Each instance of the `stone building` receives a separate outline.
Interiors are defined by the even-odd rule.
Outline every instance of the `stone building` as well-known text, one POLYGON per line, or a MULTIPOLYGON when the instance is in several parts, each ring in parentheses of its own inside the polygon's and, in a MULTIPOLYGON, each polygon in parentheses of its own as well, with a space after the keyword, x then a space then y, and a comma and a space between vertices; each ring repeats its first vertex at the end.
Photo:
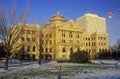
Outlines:
MULTIPOLYGON (((13 36, 17 37, 16 35, 21 35, 18 39, 16 43, 13 47, 14 49, 15 47, 15 52, 14 50, 11 57, 19 57, 20 59, 20 56, 24 54, 24 58, 28 58, 27 57, 34 59, 38 59, 39 57, 39 45, 40 35, 39 37, 40 33, 40 27, 37 23, 36 25, 32 24, 24 24, 20 23, 14 27, 10 28, 12 30, 10 30, 13 36), (18 32, 13 32, 11 31, 15 31, 14 30, 18 32)), ((14 37, 12 38, 14 41, 14 37)))
MULTIPOLYGON (((63 16, 58 13, 57 14, 50 18, 49 23, 47 24, 45 24, 45 28, 43 28, 43 35, 42 39, 44 43, 43 44, 43 49, 44 49, 42 53, 44 58, 49 57, 52 59, 60 59, 64 60, 69 59, 70 52, 71 48, 74 52, 79 48, 80 50, 84 50, 90 53, 91 58, 94 58, 94 55, 99 52, 106 51, 108 50, 108 35, 106 31, 105 20, 106 19, 96 16, 98 15, 90 14, 85 14, 88 15, 92 18, 96 18, 95 20, 86 22, 87 20, 80 20, 81 18, 81 16, 79 20, 77 20, 77 23, 72 20, 67 21, 63 16), (91 21, 91 26, 90 24, 91 21), (93 22, 93 26, 92 24, 93 22), (97 25, 98 23, 98 27, 97 25), (99 23, 100 22, 102 23, 99 23), (86 25, 88 26, 85 26, 86 25), (47 55, 49 56, 46 56, 47 55)), ((88 18, 89 20, 91 19, 89 18, 88 18)), ((86 15, 85 18, 86 19, 86 15)))
POLYGON ((106 30, 106 19, 95 14, 87 13, 88 14, 84 14, 81 18, 80 16, 77 20, 77 24, 81 25, 85 30, 84 31, 84 38, 83 36, 84 44, 84 50, 88 51, 90 54, 91 58, 94 58, 94 55, 99 52, 104 52, 108 50, 108 34, 106 30))
POLYGON ((83 16, 77 19, 77 22, 76 22, 72 20, 67 21, 65 17, 64 17, 58 13, 52 17, 49 19, 49 23, 46 24, 45 23, 43 28, 40 28, 39 25, 26 24, 26 25, 24 28, 20 43, 25 43, 28 45, 23 46, 24 50, 28 53, 29 53, 31 57, 33 57, 37 59, 39 58, 39 52, 40 54, 39 47, 40 45, 38 44, 42 43, 42 47, 41 56, 43 59, 49 59, 64 60, 69 60, 70 50, 73 50, 73 52, 76 52, 79 47, 80 50, 84 50, 90 53, 90 57, 93 58, 94 58, 96 53, 106 51, 108 50, 108 35, 106 31, 106 22, 105 18, 97 16, 96 14, 86 14, 83 16), (42 42, 39 41, 43 40, 42 41, 42 42))

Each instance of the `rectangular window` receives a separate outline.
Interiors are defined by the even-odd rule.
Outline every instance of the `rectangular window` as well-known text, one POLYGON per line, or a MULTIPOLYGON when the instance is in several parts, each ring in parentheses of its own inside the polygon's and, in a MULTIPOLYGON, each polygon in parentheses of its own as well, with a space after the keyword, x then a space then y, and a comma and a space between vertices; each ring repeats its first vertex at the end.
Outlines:
POLYGON ((88 45, 88 43, 86 43, 86 48, 88 45))
POLYGON ((36 41, 35 38, 32 38, 32 41, 35 42, 36 41))
POLYGON ((27 34, 30 34, 30 30, 27 30, 27 34))
POLYGON ((91 49, 89 49, 89 52, 91 52, 91 49))
POLYGON ((50 45, 52 45, 52 41, 50 39, 50 45))
POLYGON ((77 40, 78 45, 79 44, 79 40, 77 40))
POLYGON ((90 38, 87 39, 90 41, 90 38))
POLYGON ((51 33, 50 35, 50 39, 52 37, 51 33))
POLYGON ((65 55, 62 55, 62 58, 65 59, 65 55))
POLYGON ((62 43, 65 43, 65 40, 62 40, 62 43))
POLYGON ((26 41, 25 40, 24 37, 21 38, 22 42, 26 41))
POLYGON ((70 39, 71 38, 73 37, 72 32, 69 33, 69 34, 70 39))
POLYGON ((22 33, 25 34, 25 30, 23 30, 22 33))
POLYGON ((62 31, 62 37, 65 37, 65 31, 62 31))
POLYGON ((90 47, 90 42, 89 45, 90 47))
POLYGON ((42 34, 43 39, 44 38, 44 34, 42 34))
POLYGON ((62 37, 65 37, 65 34, 62 34, 62 37))
POLYGON ((32 31, 32 34, 35 34, 35 31, 32 31))
POLYGON ((30 38, 27 38, 27 42, 30 42, 30 38))
POLYGON ((104 39, 105 40, 106 40, 105 36, 104 39))
POLYGON ((48 36, 48 34, 46 34, 46 39, 48 36))
POLYGON ((87 41, 87 36, 86 39, 87 41))
POLYGON ((48 40, 46 40, 46 44, 48 44, 48 40))
POLYGON ((76 35, 76 38, 79 38, 79 35, 76 35))
POLYGON ((73 40, 70 40, 70 43, 73 43, 73 40))

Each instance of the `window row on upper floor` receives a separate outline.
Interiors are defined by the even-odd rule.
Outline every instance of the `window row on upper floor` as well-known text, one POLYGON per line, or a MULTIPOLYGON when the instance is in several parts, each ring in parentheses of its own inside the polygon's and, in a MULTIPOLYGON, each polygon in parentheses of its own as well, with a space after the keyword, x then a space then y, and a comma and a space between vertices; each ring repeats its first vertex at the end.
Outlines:
MULTIPOLYGON (((44 52, 48 53, 49 52, 53 52, 53 49, 51 48, 44 48, 43 51, 44 52)), ((62 50, 63 53, 67 52, 67 51, 66 47, 63 47, 62 50)), ((69 51, 73 51, 72 47, 69 51)))
POLYGON ((54 35, 50 34, 42 34, 43 39, 44 37, 49 38, 50 38, 54 35))
POLYGON ((53 52, 53 49, 51 48, 43 48, 43 51, 41 52, 47 52, 45 53, 51 52, 49 53, 53 52))
MULTIPOLYGON (((87 46, 85 47, 96 46, 96 43, 95 42, 91 42, 90 44, 90 42, 87 42, 83 44, 87 46)), ((108 45, 104 42, 99 42, 98 45, 101 46, 105 46, 108 45)))
POLYGON ((99 52, 107 52, 107 49, 101 48, 99 48, 99 52))
POLYGON ((83 44, 87 47, 94 46, 96 46, 96 43, 94 42, 89 43, 91 42, 89 42, 87 42, 83 44))
POLYGON ((37 48, 36 50, 36 46, 28 46, 27 45, 26 50, 24 46, 22 46, 22 52, 26 52, 24 51, 31 52, 36 52, 37 48))
POLYGON ((92 52, 96 52, 96 49, 87 49, 84 51, 90 52, 88 53, 92 52))
POLYGON ((30 41, 35 42, 36 42, 36 38, 26 38, 22 37, 21 40, 23 42, 27 41, 28 42, 32 42, 30 41))
POLYGON ((105 46, 107 44, 104 42, 99 42, 98 45, 101 46, 105 46))
POLYGON ((88 41, 95 40, 95 37, 84 37, 83 40, 88 41))
POLYGON ((53 41, 51 40, 42 40, 42 44, 44 44, 49 45, 47 44, 52 45, 53 43, 53 41))
POLYGON ((38 32, 34 30, 23 30, 23 33, 26 34, 36 34, 38 32))
MULTIPOLYGON (((68 34, 62 34, 62 37, 66 37, 73 38, 75 35, 71 34, 67 35, 68 34)), ((76 38, 80 38, 80 35, 77 35, 76 34, 76 38)))
POLYGON ((98 40, 106 40, 106 37, 98 37, 98 40))
POLYGON ((81 42, 78 40, 74 41, 76 40, 64 40, 64 39, 60 42, 65 43, 75 43, 79 44, 81 42))
MULTIPOLYGON (((96 40, 96 37, 84 37, 83 40, 88 41, 96 40)), ((104 37, 98 37, 98 40, 106 40, 108 38, 104 37)))

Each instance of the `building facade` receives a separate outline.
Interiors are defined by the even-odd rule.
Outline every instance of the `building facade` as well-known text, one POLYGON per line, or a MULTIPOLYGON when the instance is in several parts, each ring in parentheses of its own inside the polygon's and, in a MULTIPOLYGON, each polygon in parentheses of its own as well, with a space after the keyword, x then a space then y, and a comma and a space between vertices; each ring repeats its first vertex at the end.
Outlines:
POLYGON ((108 35, 106 31, 106 25, 105 18, 103 18, 93 14, 87 14, 79 18, 78 18, 77 22, 75 22, 72 20, 67 21, 63 16, 58 13, 57 14, 50 18, 49 23, 45 25, 45 28, 43 28, 43 32, 42 32, 44 37, 42 38, 44 42, 43 47, 44 49, 43 54, 49 54, 50 58, 53 59, 60 59, 64 60, 69 59, 70 51, 72 48, 73 52, 77 51, 78 47, 80 50, 84 50, 90 53, 90 57, 93 58, 94 58, 96 53, 106 51, 108 50, 108 35))
POLYGON ((99 52, 104 52, 108 50, 108 34, 106 30, 106 19, 95 14, 87 13, 88 14, 84 14, 81 18, 80 16, 77 20, 77 24, 82 26, 84 29, 84 38, 83 36, 84 42, 84 48, 85 46, 84 50, 88 51, 90 54, 91 58, 94 58, 94 55, 99 52))
POLYGON ((80 16, 77 20, 77 24, 81 25, 84 29, 85 27, 85 33, 91 34, 94 33, 100 33, 105 34, 106 32, 106 19, 102 17, 99 17, 99 16, 95 14, 87 13, 88 14, 84 14, 81 18, 80 16))
POLYGON ((93 58, 94 58, 96 53, 106 51, 108 50, 108 35, 106 31, 106 22, 105 18, 100 17, 95 14, 86 14, 83 16, 77 19, 77 22, 76 22, 72 20, 67 21, 65 17, 64 17, 58 13, 49 19, 49 23, 46 24, 45 23, 43 28, 40 28, 39 25, 36 25, 36 28, 35 25, 26 25, 24 28, 20 43, 26 43, 28 44, 23 47, 25 51, 31 55, 33 57, 37 59, 39 58, 39 53, 40 53, 39 49, 40 43, 42 44, 42 50, 40 56, 44 59, 49 59, 64 60, 68 60, 70 55, 70 51, 73 50, 73 52, 75 52, 79 49, 78 48, 81 50, 84 50, 90 53, 90 57, 93 58), (43 41, 41 42, 39 41, 43 41))
MULTIPOLYGON (((22 58, 38 59, 39 57, 39 45, 40 35, 39 37, 40 33, 40 27, 37 23, 36 25, 32 24, 24 24, 20 23, 14 27, 13 26, 11 31, 17 31, 15 32, 11 32, 13 36, 15 36, 16 41, 17 40, 15 45, 13 44, 14 45, 13 48, 15 48, 15 51, 12 52, 12 56, 10 57, 16 57, 21 58, 22 54, 23 55, 25 56, 22 58), (19 40, 16 39, 16 38, 19 34, 20 35, 22 36, 18 37, 19 40)), ((12 38, 14 41, 14 37, 12 38)))

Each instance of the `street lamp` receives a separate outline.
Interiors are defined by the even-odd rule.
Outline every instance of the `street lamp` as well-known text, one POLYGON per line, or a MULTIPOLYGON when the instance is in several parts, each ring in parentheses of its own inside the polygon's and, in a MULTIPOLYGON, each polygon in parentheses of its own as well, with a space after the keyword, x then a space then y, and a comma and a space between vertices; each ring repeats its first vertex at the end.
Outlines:
POLYGON ((43 52, 42 43, 43 42, 42 39, 42 30, 40 30, 39 33, 40 37, 38 38, 40 39, 39 42, 39 62, 38 62, 40 66, 41 64, 41 59, 42 55, 41 57, 42 54, 41 53, 43 52))
POLYGON ((62 63, 61 63, 59 71, 59 74, 57 79, 62 79, 61 72, 62 67, 62 63))

